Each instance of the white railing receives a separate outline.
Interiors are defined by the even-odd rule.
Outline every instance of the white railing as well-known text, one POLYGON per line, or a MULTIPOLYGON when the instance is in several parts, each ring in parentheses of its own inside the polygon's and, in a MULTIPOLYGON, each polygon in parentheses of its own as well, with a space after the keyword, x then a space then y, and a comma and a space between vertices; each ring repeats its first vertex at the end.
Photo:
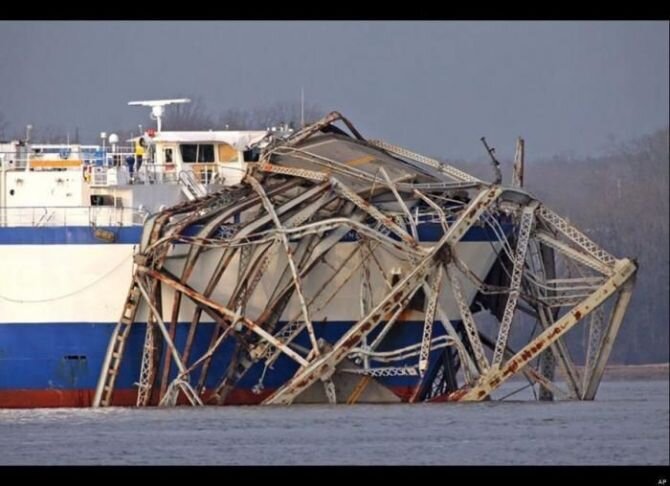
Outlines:
POLYGON ((0 226, 43 227, 68 226, 135 226, 142 225, 148 213, 146 211, 133 208, 123 208, 108 206, 74 207, 39 207, 0 207, 0 226))
POLYGON ((6 152, 0 152, 0 164, 4 170, 23 170, 30 169, 32 160, 40 164, 35 168, 44 168, 43 162, 81 162, 82 166, 101 167, 110 167, 124 165, 127 157, 135 157, 131 147, 116 147, 115 151, 91 147, 69 147, 64 146, 59 149, 34 151, 33 146, 27 149, 21 148, 14 151, 6 152))
MULTIPOLYGON (((29 151, 0 152, 0 167, 3 171, 48 170, 54 169, 83 171, 83 177, 93 187, 104 187, 129 184, 175 184, 179 183, 177 165, 173 163, 158 164, 145 157, 140 165, 136 156, 128 147, 117 147, 115 151, 108 150, 88 151, 75 151, 68 153, 68 158, 62 158, 58 153, 33 153, 29 151), (68 161, 81 164, 67 165, 68 161)), ((184 169, 192 171, 197 182, 206 185, 223 183, 230 170, 245 172, 243 168, 232 167, 224 163, 194 163, 184 165, 184 169)))
POLYGON ((176 168, 174 164, 162 164, 146 163, 146 160, 140 168, 139 171, 135 171, 132 180, 134 184, 176 184, 178 180, 176 168))

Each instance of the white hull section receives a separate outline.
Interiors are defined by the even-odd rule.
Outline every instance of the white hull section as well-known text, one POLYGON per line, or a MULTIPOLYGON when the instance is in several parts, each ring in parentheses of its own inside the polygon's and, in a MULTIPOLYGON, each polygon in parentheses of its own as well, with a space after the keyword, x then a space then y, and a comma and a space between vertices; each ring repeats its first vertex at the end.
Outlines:
MULTIPOLYGON (((23 323, 112 323, 119 319, 132 277, 134 244, 27 245, 0 245, 0 260, 4 277, 0 281, 0 324, 23 323)), ((360 262, 358 254, 331 280, 333 270, 354 248, 357 243, 341 242, 303 279, 303 291, 308 302, 326 282, 330 281, 319 300, 327 300, 346 276, 360 262)), ((360 272, 354 272, 354 277, 320 310, 309 316, 313 321, 358 321, 361 317, 361 283, 360 272)), ((263 310, 275 291, 282 272, 286 267, 285 253, 281 247, 276 253, 247 306, 247 316, 253 319, 263 310)), ((460 242, 456 248, 457 255, 480 279, 484 279, 496 257, 494 244, 488 241, 460 242)), ((213 249, 201 255, 187 284, 196 290, 203 291, 221 255, 221 250, 213 249)), ((238 257, 235 256, 212 296, 215 301, 227 303, 233 291, 238 274, 238 257)), ((396 268, 402 278, 411 268, 410 262, 403 262, 384 251, 374 253, 385 270, 396 268)), ((440 303, 450 320, 460 320, 460 314, 449 287, 445 283, 440 294, 440 303)), ((388 288, 378 271, 371 271, 371 285, 375 301, 385 294, 388 288)), ((280 320, 301 319, 298 299, 295 293, 280 320)), ((470 280, 459 274, 464 296, 469 303, 474 297, 477 290, 470 280)), ((163 307, 165 317, 169 319, 174 292, 164 284, 163 289, 163 307)), ((186 259, 177 257, 167 259, 166 268, 179 277, 186 259)), ((180 321, 190 321, 195 305, 186 297, 181 304, 180 321)), ((146 309, 142 305, 137 320, 146 321, 146 309)), ((185 249, 178 247, 176 251, 183 254, 185 249)))

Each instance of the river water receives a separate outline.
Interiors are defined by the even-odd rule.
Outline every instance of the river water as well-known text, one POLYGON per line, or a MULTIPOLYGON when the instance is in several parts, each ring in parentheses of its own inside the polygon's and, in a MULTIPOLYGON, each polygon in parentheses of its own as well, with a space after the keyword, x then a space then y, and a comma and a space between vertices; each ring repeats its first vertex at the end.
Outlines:
POLYGON ((226 407, 158 409, 56 409, 0 410, 0 464, 60 464, 83 465, 112 464, 264 464, 372 464, 395 465, 433 464, 447 465, 588 464, 621 465, 669 465, 669 381, 659 381, 603 381, 595 402, 545 402, 521 401, 522 393, 502 402, 451 404, 324 406, 303 405, 288 407, 226 407))

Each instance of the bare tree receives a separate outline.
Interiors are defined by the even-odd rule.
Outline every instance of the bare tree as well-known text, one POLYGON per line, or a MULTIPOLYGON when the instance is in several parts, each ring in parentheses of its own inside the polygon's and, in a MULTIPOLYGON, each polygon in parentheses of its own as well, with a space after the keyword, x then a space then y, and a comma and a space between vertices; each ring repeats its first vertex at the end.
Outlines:
MULTIPOLYGON (((224 111, 219 117, 219 125, 231 129, 264 129, 284 123, 290 125, 294 128, 300 128, 302 116, 300 103, 296 102, 278 102, 272 105, 245 110, 235 108, 224 111)), ((317 120, 322 117, 325 113, 323 109, 313 104, 309 104, 304 107, 304 120, 306 124, 310 123, 317 120)))
MULTIPOLYGON (((222 111, 216 120, 211 116, 202 98, 196 97, 191 103, 169 106, 166 110, 163 123, 167 130, 203 130, 217 128, 235 130, 264 129, 284 123, 289 125, 299 129, 303 116, 299 102, 278 102, 272 105, 248 109, 230 108, 222 111)), ((324 110, 313 104, 309 104, 304 107, 304 120, 306 124, 317 120, 325 114, 324 110)))
POLYGON ((166 130, 205 130, 214 128, 214 123, 207 111, 203 99, 199 97, 190 103, 173 105, 167 107, 163 121, 163 125, 166 130))
POLYGON ((0 111, 0 140, 4 140, 7 136, 7 134, 9 127, 9 123, 6 119, 2 111, 0 111))
POLYGON ((30 139, 31 143, 45 143, 47 144, 64 143, 68 140, 68 134, 63 128, 52 125, 45 126, 36 126, 31 129, 30 139))

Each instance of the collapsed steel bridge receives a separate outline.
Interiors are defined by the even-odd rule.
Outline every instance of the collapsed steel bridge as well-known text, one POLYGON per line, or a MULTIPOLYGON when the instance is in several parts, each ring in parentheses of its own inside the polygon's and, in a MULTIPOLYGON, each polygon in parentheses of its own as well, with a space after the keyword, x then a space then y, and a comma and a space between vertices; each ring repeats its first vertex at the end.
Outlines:
POLYGON ((265 147, 258 161, 251 164, 243 183, 166 209, 148 218, 135 260, 134 273, 123 312, 110 341, 93 406, 112 405, 116 378, 123 359, 131 359, 125 348, 131 327, 145 324, 136 405, 257 403, 267 405, 304 402, 345 403, 444 401, 478 401, 493 398, 505 382, 532 387, 535 398, 593 400, 631 297, 637 266, 631 259, 614 257, 522 188, 523 144, 518 142, 513 186, 485 182, 451 166, 385 142, 366 140, 340 113, 335 113, 265 147), (585 365, 577 367, 564 338, 579 327, 585 365))

